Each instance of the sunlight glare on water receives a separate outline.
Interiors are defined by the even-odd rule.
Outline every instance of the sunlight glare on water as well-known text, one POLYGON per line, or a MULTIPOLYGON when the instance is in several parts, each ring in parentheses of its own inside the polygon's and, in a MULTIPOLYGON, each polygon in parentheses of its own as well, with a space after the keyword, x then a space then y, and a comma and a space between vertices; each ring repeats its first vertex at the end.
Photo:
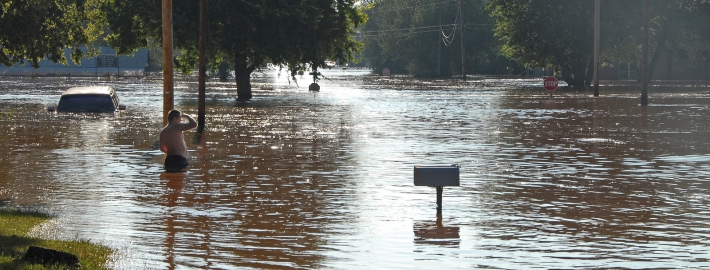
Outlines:
MULTIPOLYGON (((640 107, 638 89, 606 88, 598 99, 583 91, 556 91, 551 99, 538 80, 490 79, 420 81, 412 78, 367 76, 363 70, 325 70, 320 92, 307 92, 308 75, 294 81, 270 71, 256 74, 253 101, 237 103, 234 82, 208 82, 206 132, 199 137, 194 131, 185 132, 191 167, 187 173, 163 173, 162 156, 156 145, 162 122, 161 81, 125 79, 111 82, 55 78, 1 78, 0 129, 0 207, 44 209, 58 218, 33 230, 34 236, 74 240, 87 239, 117 249, 110 266, 116 269, 223 269, 246 268, 409 269, 489 268, 498 269, 551 268, 710 268, 708 213, 710 162, 708 88, 653 88, 650 107, 640 107), (127 111, 114 114, 52 114, 44 109, 57 101, 64 88, 105 83, 116 88, 127 111), (461 165, 461 187, 444 187, 443 214, 436 216, 436 189, 412 185, 414 165, 461 165)), ((176 108, 194 116, 197 111, 197 83, 180 81, 176 87, 176 108)))

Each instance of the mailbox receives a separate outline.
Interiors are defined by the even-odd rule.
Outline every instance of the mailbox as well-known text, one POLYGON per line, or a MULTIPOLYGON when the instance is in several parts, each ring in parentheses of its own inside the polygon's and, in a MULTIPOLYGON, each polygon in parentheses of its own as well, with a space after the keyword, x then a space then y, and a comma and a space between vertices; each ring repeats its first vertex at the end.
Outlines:
POLYGON ((457 166, 414 166, 414 186, 432 186, 436 187, 451 186, 460 186, 459 167, 457 166))

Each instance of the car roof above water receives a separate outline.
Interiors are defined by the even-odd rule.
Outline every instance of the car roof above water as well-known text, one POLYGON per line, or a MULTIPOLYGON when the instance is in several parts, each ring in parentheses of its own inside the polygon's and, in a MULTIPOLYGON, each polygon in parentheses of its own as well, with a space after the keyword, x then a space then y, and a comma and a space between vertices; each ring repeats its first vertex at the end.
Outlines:
MULTIPOLYGON (((81 87, 75 87, 65 90, 62 94, 56 109, 57 112, 114 112, 117 110, 124 110, 126 109, 125 105, 120 104, 116 91, 111 86, 85 86, 81 87)), ((47 111, 54 111, 54 106, 49 106, 47 111)))
POLYGON ((74 87, 66 90, 61 94, 64 95, 76 95, 97 94, 114 95, 115 91, 112 87, 108 86, 87 86, 85 87, 74 87))

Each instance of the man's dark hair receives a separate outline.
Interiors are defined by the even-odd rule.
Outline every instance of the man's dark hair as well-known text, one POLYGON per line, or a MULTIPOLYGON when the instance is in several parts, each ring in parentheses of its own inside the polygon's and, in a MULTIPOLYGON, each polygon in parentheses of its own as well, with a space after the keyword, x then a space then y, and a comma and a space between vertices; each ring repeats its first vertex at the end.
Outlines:
POLYGON ((170 122, 176 117, 181 117, 181 112, 179 110, 173 109, 168 114, 168 122, 170 122))

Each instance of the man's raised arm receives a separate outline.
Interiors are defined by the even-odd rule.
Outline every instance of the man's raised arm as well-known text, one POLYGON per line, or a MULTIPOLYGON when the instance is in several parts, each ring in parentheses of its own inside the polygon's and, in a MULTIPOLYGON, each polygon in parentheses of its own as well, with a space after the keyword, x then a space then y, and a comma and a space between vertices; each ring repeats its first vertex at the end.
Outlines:
POLYGON ((188 119, 189 123, 182 124, 182 130, 187 130, 195 128, 198 124, 197 123, 191 116, 186 114, 182 114, 182 116, 186 117, 188 119))

